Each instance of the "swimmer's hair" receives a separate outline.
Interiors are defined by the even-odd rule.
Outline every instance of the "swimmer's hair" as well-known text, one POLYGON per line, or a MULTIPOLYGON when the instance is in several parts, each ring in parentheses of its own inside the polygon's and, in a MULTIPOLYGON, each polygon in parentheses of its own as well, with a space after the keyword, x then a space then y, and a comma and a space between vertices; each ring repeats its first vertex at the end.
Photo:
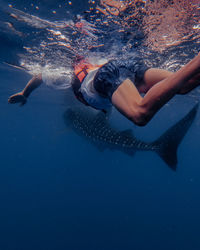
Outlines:
POLYGON ((78 94, 81 84, 77 76, 76 77, 75 73, 72 79, 72 88, 75 95, 79 95, 78 94))

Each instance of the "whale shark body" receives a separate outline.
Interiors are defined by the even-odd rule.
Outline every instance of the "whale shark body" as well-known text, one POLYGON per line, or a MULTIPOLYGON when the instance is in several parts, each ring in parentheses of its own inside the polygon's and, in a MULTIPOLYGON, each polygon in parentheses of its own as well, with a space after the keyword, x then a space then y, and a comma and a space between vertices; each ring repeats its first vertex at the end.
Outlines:
POLYGON ((153 142, 145 142, 138 139, 134 136, 132 130, 118 131, 110 126, 109 122, 106 115, 102 112, 95 114, 88 110, 76 109, 68 109, 64 114, 64 119, 67 126, 72 128, 75 133, 87 139, 96 146, 102 151, 105 149, 118 150, 132 156, 134 155, 136 151, 153 151, 157 153, 172 170, 176 170, 177 164, 177 149, 194 120, 197 112, 197 105, 179 121, 175 125, 171 127, 162 135, 158 139, 153 142))

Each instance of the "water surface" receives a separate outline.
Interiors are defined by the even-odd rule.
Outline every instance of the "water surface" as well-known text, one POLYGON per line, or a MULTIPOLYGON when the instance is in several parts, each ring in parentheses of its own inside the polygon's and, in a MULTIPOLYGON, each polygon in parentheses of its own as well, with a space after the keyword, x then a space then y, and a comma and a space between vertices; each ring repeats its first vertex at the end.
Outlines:
MULTIPOLYGON (((109 59, 140 52, 150 66, 160 67, 174 71, 194 57, 199 52, 199 1, 80 1, 76 0, 68 1, 44 1, 0 0, 0 61, 1 89, 0 108, 1 120, 0 131, 1 139, 0 196, 1 200, 0 215, 0 249, 5 250, 41 249, 51 250, 56 249, 83 250, 106 249, 110 250, 135 249, 139 250, 154 249, 196 250, 200 249, 199 234, 199 211, 200 207, 199 196, 200 182, 199 159, 199 112, 195 121, 178 149, 178 167, 176 172, 171 171, 163 161, 153 152, 137 152, 133 158, 120 152, 108 151, 100 152, 96 147, 67 128, 63 119, 63 115, 67 108, 81 105, 74 99, 70 89, 71 65, 76 55, 88 56, 93 60, 104 58, 109 59), (65 73, 68 80, 65 85, 59 85, 57 90, 43 86, 34 92, 24 107, 7 104, 7 97, 23 88, 32 75, 40 71, 46 72, 52 76, 65 73), (80 26, 80 21, 85 26, 80 26)), ((159 112, 146 128, 135 127, 114 109, 109 123, 119 129, 133 129, 135 135, 142 140, 152 141, 185 115, 199 100, 199 88, 186 96, 177 96, 159 112)))

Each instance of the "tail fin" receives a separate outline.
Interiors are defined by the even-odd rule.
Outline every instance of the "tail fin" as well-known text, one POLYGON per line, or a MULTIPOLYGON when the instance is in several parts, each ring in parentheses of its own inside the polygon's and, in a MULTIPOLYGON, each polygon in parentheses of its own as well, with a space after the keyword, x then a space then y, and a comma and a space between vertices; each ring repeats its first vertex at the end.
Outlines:
POLYGON ((153 143, 155 148, 155 150, 158 154, 166 163, 172 170, 176 171, 177 163, 177 150, 181 142, 184 137, 195 119, 198 107, 198 104, 193 107, 191 111, 186 115, 178 122, 173 126, 170 128, 160 137, 153 143))

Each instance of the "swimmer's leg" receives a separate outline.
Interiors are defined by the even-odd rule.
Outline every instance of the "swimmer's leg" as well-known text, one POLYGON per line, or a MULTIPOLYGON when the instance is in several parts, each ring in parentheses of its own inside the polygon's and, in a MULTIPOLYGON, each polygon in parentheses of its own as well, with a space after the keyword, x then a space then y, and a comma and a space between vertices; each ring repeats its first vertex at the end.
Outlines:
MULTIPOLYGON (((142 93, 147 93, 148 90, 153 86, 159 82, 165 79, 173 74, 174 73, 163 69, 154 68, 150 68, 145 72, 144 77, 143 83, 138 87, 139 92, 142 93)), ((200 72, 198 72, 198 73, 187 82, 186 82, 177 94, 185 94, 189 92, 193 89, 200 85, 200 72)))
POLYGON ((165 79, 174 73, 171 72, 166 70, 165 70, 157 68, 149 68, 144 74, 143 82, 141 84, 140 83, 138 88, 139 92, 144 93, 145 93, 153 86, 159 82, 165 79))
POLYGON ((155 84, 148 90, 144 97, 141 96, 138 91, 134 84, 128 79, 123 82, 112 95, 112 103, 119 111, 136 124, 142 126, 147 124, 158 110, 174 96, 180 92, 182 88, 188 85, 189 81, 199 73, 200 63, 200 53, 196 57, 183 67, 176 72, 169 75, 169 76, 155 84))
POLYGON ((21 105, 24 105, 27 101, 27 99, 32 92, 34 90, 39 87, 42 83, 42 74, 37 74, 39 75, 35 76, 30 80, 22 91, 13 95, 10 98, 9 96, 8 102, 13 104, 16 103, 21 103, 21 105))

